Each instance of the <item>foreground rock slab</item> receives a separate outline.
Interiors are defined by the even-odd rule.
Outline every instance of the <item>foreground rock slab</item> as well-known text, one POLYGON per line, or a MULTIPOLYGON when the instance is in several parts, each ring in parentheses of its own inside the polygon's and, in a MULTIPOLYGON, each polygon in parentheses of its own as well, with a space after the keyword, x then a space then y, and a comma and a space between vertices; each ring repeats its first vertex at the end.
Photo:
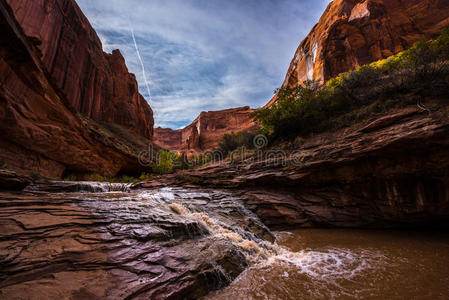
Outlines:
POLYGON ((96 193, 50 193, 42 191, 24 192, 0 192, 0 298, 7 299, 195 299, 205 295, 210 291, 227 285, 249 265, 263 258, 263 246, 272 244, 263 239, 273 240, 271 233, 233 194, 217 191, 176 189, 167 188, 152 191, 96 193))

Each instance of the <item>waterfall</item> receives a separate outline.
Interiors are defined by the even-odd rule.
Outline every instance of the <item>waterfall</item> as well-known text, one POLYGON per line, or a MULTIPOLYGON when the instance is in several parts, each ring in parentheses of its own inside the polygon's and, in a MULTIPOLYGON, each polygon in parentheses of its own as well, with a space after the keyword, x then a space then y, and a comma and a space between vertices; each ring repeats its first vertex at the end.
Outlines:
POLYGON ((236 226, 230 226, 210 216, 205 212, 192 212, 182 204, 176 203, 171 203, 168 206, 173 212, 185 218, 186 221, 198 223, 203 227, 217 240, 224 240, 230 243, 242 252, 245 256, 248 262, 255 263, 268 259, 270 257, 275 256, 286 250, 279 247, 276 243, 272 243, 255 236, 252 232, 244 230, 243 228, 236 226))
POLYGON ((101 182, 79 181, 80 182, 72 181, 49 181, 51 182, 39 183, 33 184, 26 188, 25 191, 45 191, 58 193, 59 192, 78 192, 95 193, 118 192, 129 192, 130 190, 131 184, 127 183, 117 183, 101 182))

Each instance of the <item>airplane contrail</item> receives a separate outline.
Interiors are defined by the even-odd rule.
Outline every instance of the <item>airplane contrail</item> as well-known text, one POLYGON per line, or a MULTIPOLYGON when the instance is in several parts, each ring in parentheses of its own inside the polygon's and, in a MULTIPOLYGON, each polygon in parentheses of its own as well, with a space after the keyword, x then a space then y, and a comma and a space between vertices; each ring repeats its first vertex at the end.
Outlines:
POLYGON ((146 73, 143 61, 137 44, 135 36, 133 27, 131 26, 130 26, 132 37, 137 54, 139 60, 141 65, 143 76, 150 102, 152 102, 151 90, 150 89, 149 83, 147 79, 146 73))

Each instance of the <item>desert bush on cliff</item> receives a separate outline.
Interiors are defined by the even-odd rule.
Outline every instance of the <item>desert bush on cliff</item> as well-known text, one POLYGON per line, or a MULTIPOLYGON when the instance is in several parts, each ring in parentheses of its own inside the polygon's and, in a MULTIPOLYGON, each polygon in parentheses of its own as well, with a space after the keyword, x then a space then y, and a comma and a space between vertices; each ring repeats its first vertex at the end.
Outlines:
POLYGON ((254 148, 253 139, 254 141, 255 134, 247 131, 240 131, 236 133, 226 134, 221 138, 219 145, 219 151, 224 155, 226 155, 234 150, 239 148, 244 147, 248 149, 254 148))
MULTIPOLYGON (((118 183, 135 183, 141 181, 140 179, 132 176, 127 175, 115 176, 104 176, 96 173, 92 173, 88 178, 89 181, 101 182, 118 183)), ((70 175, 64 178, 64 181, 75 181, 79 179, 73 174, 70 175)))
POLYGON ((363 66, 354 71, 343 73, 327 82, 324 86, 317 88, 312 84, 290 88, 277 89, 278 101, 270 107, 256 111, 252 116, 261 124, 261 129, 273 139, 293 138, 297 136, 304 136, 350 125, 365 118, 373 113, 379 113, 391 108, 417 103, 423 109, 422 101, 427 98, 447 98, 447 92, 449 88, 449 30, 445 30, 436 40, 418 42, 411 48, 387 59, 363 66))

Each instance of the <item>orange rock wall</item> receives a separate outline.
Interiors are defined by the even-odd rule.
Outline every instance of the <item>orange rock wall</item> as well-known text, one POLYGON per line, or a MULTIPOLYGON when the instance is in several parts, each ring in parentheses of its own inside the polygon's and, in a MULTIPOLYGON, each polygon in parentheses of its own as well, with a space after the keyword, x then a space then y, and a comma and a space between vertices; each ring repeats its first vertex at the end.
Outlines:
POLYGON ((319 21, 298 48, 288 70, 283 86, 294 86, 308 80, 312 80, 322 83, 339 74, 374 61, 383 59, 406 49, 416 42, 437 36, 441 31, 449 26, 449 0, 334 0, 329 5, 319 21))
POLYGON ((153 113, 147 102, 139 93, 135 75, 128 72, 124 59, 118 49, 111 54, 103 53, 101 42, 96 33, 74 0, 6 0, 12 9, 14 15, 26 36, 32 40, 41 52, 41 59, 44 70, 50 77, 56 88, 61 91, 74 109, 84 115, 97 121, 104 121, 119 124, 147 138, 151 138, 153 130, 153 113))
POLYGON ((218 111, 213 111, 203 112, 189 125, 183 129, 175 130, 164 128, 155 128, 154 133, 154 143, 164 148, 172 150, 184 151, 189 150, 201 152, 216 149, 221 139, 224 134, 253 129, 256 125, 249 116, 254 111, 248 107, 237 108, 218 111))
MULTIPOLYGON (((152 136, 152 113, 145 101, 137 92, 137 85, 132 74, 128 74, 124 61, 119 52, 109 55, 102 52, 100 43, 95 33, 74 2, 70 1, 18 1, 0 0, 0 96, 0 162, 5 163, 9 169, 24 173, 35 173, 52 178, 61 177, 65 172, 88 173, 93 172, 108 175, 114 175, 124 169, 137 171, 138 165, 136 157, 132 157, 127 149, 132 148, 131 144, 127 145, 117 144, 114 136, 106 136, 96 137, 89 124, 80 117, 78 112, 82 112, 96 119, 116 122, 134 130, 128 134, 133 136, 135 131, 147 136, 152 136), (131 117, 137 120, 127 121, 131 117), (140 120, 139 113, 144 113, 140 120), (70 40, 71 46, 66 45, 70 40)), ((135 134, 143 140, 142 144, 147 146, 150 141, 135 134)))

